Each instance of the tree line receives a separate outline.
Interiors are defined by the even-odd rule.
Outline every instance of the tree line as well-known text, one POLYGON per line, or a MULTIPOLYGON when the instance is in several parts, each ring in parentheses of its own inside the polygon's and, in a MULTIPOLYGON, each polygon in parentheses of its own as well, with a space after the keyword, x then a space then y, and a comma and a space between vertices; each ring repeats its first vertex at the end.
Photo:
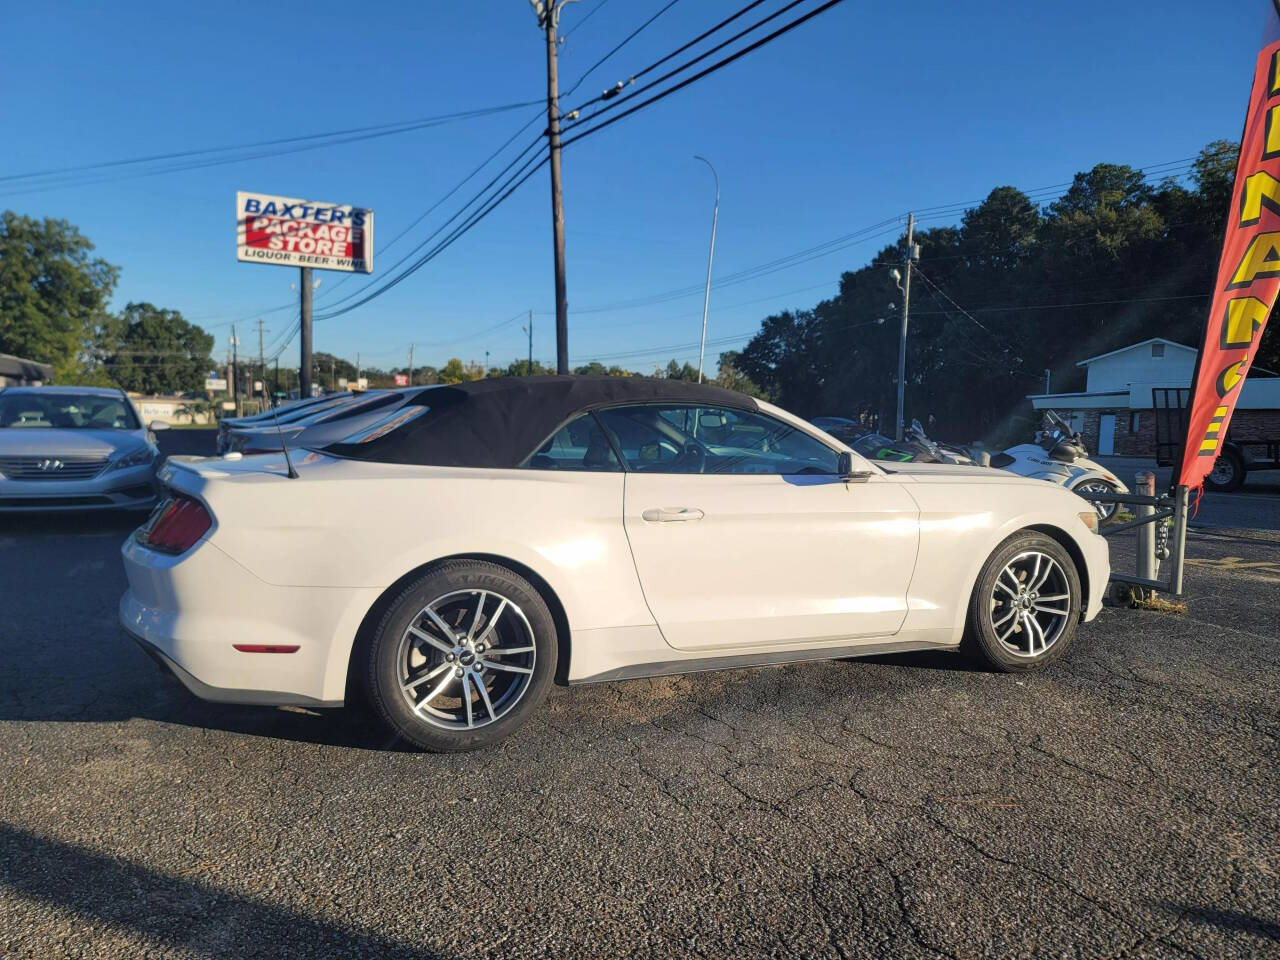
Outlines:
MULTIPOLYGON (((1134 167, 1103 162, 1078 175, 1058 199, 1041 207, 1015 187, 1000 186, 961 217, 960 224, 917 230, 920 258, 913 276, 906 370, 905 418, 934 419, 937 434, 954 439, 1007 441, 1025 433, 1032 413, 1026 395, 1045 392, 1046 376, 1053 393, 1084 389, 1084 372, 1076 362, 1156 335, 1199 348, 1226 224, 1239 144, 1215 140, 1198 153, 1184 185, 1171 178, 1155 183, 1134 167)), ((903 265, 902 241, 881 249, 866 266, 841 274, 838 294, 809 308, 770 315, 746 347, 728 358, 773 400, 804 415, 830 414, 860 417, 891 432, 896 414, 896 376, 902 294, 890 271, 903 265)), ((1260 346, 1257 367, 1280 369, 1280 334, 1271 326, 1260 346)))
POLYGON ((0 352, 52 365, 55 382, 122 387, 144 393, 177 393, 199 389, 212 364, 213 337, 185 320, 180 312, 144 303, 130 303, 115 314, 107 309, 121 270, 93 254, 94 245, 66 220, 47 218, 41 221, 6 210, 0 218, 0 352))
MULTIPOLYGON (((1103 162, 1077 175, 1060 198, 1042 206, 1014 187, 996 187, 953 226, 927 227, 914 233, 921 254, 913 276, 906 370, 906 416, 933 422, 938 436, 1003 442, 1024 434, 1031 416, 1027 394, 1083 389, 1078 360, 1157 335, 1198 348, 1226 224, 1239 145, 1215 140, 1198 153, 1184 184, 1171 177, 1155 183, 1134 167, 1103 162)), ((67 221, 30 218, 6 211, 0 224, 0 351, 53 364, 58 382, 112 384, 147 394, 199 391, 213 363, 214 338, 173 310, 136 302, 113 314, 107 309, 120 269, 93 254, 93 244, 67 221)), ((879 250, 869 263, 841 274, 838 294, 811 307, 769 315, 743 350, 723 353, 711 382, 772 400, 803 415, 844 415, 891 431, 895 414, 897 354, 902 293, 890 270, 903 267, 902 240, 879 250)), ((416 384, 455 383, 489 376, 547 374, 554 370, 524 359, 489 367, 453 357, 440 366, 416 365, 411 376, 416 384)), ((408 367, 361 367, 332 354, 316 353, 312 379, 327 387, 362 374, 373 387, 390 386, 408 367)), ((1255 369, 1280 369, 1280 335, 1272 324, 1260 344, 1255 369)), ((697 369, 674 360, 649 374, 694 381, 697 369)), ((621 367, 592 363, 574 369, 575 374, 637 375, 621 367)), ((268 382, 287 390, 297 383, 297 371, 280 369, 288 384, 265 371, 268 382)), ((257 368, 251 356, 241 358, 246 371, 257 368)))

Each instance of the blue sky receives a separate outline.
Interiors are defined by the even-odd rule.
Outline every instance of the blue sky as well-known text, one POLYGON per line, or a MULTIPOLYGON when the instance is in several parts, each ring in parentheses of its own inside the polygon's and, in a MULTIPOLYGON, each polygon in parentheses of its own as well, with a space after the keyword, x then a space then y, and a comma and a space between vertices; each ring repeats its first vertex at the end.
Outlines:
MULTIPOLYGON (((720 172, 721 203, 714 275, 722 278, 907 212, 983 197, 993 186, 1048 187, 1103 159, 1141 166, 1192 157, 1211 138, 1238 137, 1266 4, 1263 0, 960 4, 938 0, 907 5, 848 1, 737 63, 564 151, 571 361, 601 358, 643 371, 670 358, 696 361, 702 292, 637 309, 598 309, 698 284, 704 280, 713 191, 710 173, 692 154, 705 154, 720 172)), ((51 3, 2 5, 0 35, 8 38, 0 65, 0 175, 397 121, 538 98, 545 90, 544 46, 526 0, 375 3, 51 3)), ((0 182, 0 208, 71 220, 122 270, 115 305, 138 299, 179 310, 217 336, 219 356, 236 318, 243 343, 256 349, 256 316, 266 319, 268 345, 289 329, 292 297, 295 270, 235 261, 233 197, 237 189, 372 207, 379 246, 388 242, 539 110, 529 109, 287 156, 138 179, 17 194, 0 182)), ((315 323, 315 347, 383 367, 404 363, 412 341, 417 363, 443 363, 448 357, 505 363, 527 352, 520 319, 492 329, 528 309, 535 310, 535 357, 555 357, 548 179, 544 169, 461 241, 391 292, 349 314, 315 323)), ((751 332, 768 312, 809 305, 835 292, 839 273, 864 263, 891 236, 878 237, 712 293, 708 337, 714 341, 751 332)), ((682 0, 565 98, 566 109, 657 59, 742 5, 743 0, 682 0)), ((562 89, 667 0, 581 0, 563 14, 562 89)), ((375 278, 453 212, 466 189, 375 260, 375 278)), ((367 281, 327 272, 317 294, 316 311, 367 281)), ((280 360, 297 363, 296 338, 280 360)), ((742 23, 782 5, 771 0, 742 23)))

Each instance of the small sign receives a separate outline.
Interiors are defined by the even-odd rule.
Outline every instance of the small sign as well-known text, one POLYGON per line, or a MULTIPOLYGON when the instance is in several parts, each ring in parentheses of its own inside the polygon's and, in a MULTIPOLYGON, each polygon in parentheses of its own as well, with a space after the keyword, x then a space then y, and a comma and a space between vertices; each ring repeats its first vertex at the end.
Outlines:
POLYGON ((228 381, 224 378, 210 377, 205 380, 204 390, 211 392, 221 392, 228 390, 228 381))
POLYGON ((403 387, 409 385, 409 379, 407 374, 400 374, 398 373, 393 375, 394 385, 403 387))
POLYGON ((373 241, 373 211, 363 208, 238 191, 236 198, 237 232, 237 260, 248 262, 365 273, 372 273, 373 241))
POLYGON ((340 389, 346 389, 348 385, 348 380, 344 377, 338 377, 337 380, 337 387, 340 389))
POLYGON ((255 380, 253 383, 253 391, 256 393, 261 393, 263 390, 263 382, 260 380, 255 380))
POLYGON ((235 409, 236 405, 234 401, 223 401, 220 405, 221 409, 230 411, 235 409))

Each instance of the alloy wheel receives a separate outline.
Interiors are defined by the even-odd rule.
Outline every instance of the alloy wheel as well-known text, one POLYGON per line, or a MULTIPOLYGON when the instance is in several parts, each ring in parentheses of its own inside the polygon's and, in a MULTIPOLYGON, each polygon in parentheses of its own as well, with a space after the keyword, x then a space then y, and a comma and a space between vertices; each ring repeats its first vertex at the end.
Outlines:
MULTIPOLYGON (((1091 480, 1080 484, 1074 489, 1078 493, 1082 492, 1108 494, 1115 493, 1116 489, 1109 483, 1099 480, 1091 480)), ((1111 502, 1090 501, 1101 520, 1109 520, 1117 510, 1118 504, 1111 502)))
POLYGON ((412 619, 400 639, 395 660, 401 693, 414 713, 426 723, 448 730, 472 730, 490 725, 509 713, 529 689, 535 669, 536 653, 533 631, 522 608, 509 598, 492 590, 464 590, 448 592, 430 602, 412 619))
POLYGON ((996 578, 990 601, 990 617, 995 636, 1003 648, 1015 656, 1026 658, 1039 657, 1049 650, 1066 631, 1072 608, 1071 583, 1056 558, 1037 550, 1029 550, 1018 554, 1008 561, 996 578))

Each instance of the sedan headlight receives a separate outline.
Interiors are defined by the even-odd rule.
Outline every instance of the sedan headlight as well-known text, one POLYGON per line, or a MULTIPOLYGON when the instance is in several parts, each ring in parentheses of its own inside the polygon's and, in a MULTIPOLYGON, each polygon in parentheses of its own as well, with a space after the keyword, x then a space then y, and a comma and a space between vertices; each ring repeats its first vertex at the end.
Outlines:
POLYGON ((148 445, 125 455, 110 463, 107 469, 109 471, 147 465, 152 463, 158 452, 157 448, 148 445))
POLYGON ((1099 534, 1099 518, 1096 510, 1091 510, 1078 513, 1078 516, 1083 523, 1095 534, 1099 534))

